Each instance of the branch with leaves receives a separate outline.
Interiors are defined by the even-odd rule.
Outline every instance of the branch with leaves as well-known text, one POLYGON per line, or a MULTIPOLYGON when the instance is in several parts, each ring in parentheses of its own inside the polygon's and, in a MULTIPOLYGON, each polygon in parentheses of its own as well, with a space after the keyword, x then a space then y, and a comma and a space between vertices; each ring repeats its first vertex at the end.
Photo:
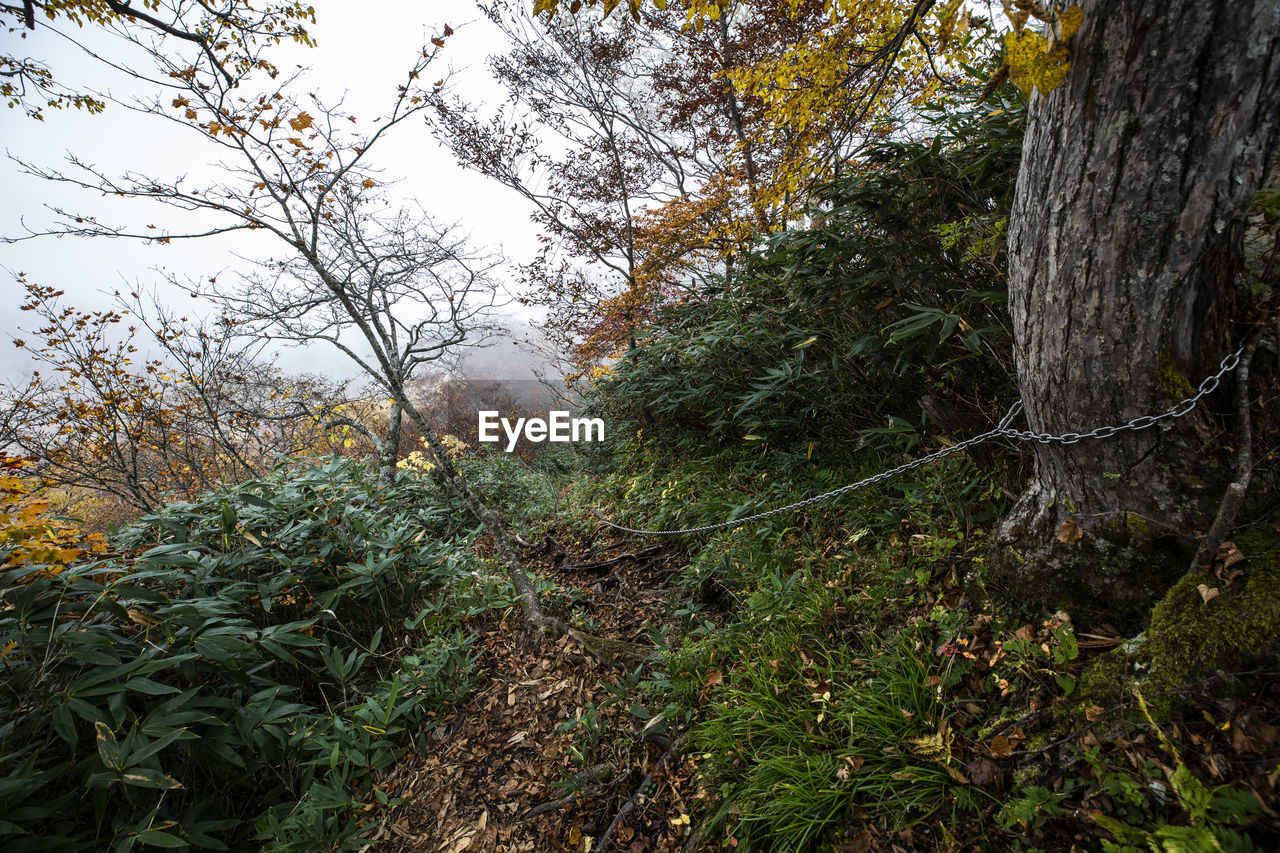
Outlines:
MULTIPOLYGON (((21 4, 0 3, 0 25, 25 40, 27 33, 46 28, 70 41, 88 55, 118 69, 127 66, 129 53, 154 54, 164 42, 189 46, 198 54, 188 62, 195 76, 218 78, 222 85, 233 89, 241 78, 253 70, 277 71, 265 56, 269 48, 285 41, 311 46, 311 38, 306 26, 315 24, 314 7, 298 2, 251 3, 246 0, 225 0, 217 3, 151 0, 137 5, 116 0, 66 0, 43 2, 28 0, 21 4), (107 58, 91 48, 84 36, 86 30, 111 32, 136 50, 125 49, 119 58, 107 58)), ((0 94, 10 108, 22 109, 30 117, 42 121, 46 109, 76 108, 95 113, 104 109, 108 99, 77 84, 63 85, 44 61, 7 52, 0 54, 0 94)))

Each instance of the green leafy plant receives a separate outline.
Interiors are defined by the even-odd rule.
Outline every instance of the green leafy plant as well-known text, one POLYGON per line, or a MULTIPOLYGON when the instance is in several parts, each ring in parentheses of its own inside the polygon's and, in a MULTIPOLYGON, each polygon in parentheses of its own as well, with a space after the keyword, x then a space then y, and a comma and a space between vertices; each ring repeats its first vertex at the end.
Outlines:
POLYGON ((718 804, 707 820, 745 850, 803 851, 840 825, 851 811, 874 809, 900 828, 940 813, 974 811, 982 795, 949 772, 952 738, 935 690, 928 685, 929 667, 917 656, 911 637, 897 634, 870 648, 819 647, 812 638, 796 634, 794 627, 780 626, 749 646, 727 675, 707 718, 692 730, 693 751, 702 755, 701 771, 718 804))
POLYGON ((475 656, 457 620, 423 616, 470 567, 454 547, 434 534, 449 530, 429 487, 413 481, 386 488, 369 469, 340 460, 254 482, 163 509, 125 532, 119 541, 133 556, 69 565, 55 576, 29 565, 5 573, 0 620, 0 678, 7 700, 0 708, 0 813, 0 837, 8 850, 162 847, 241 848, 252 838, 275 850, 358 849, 365 844, 352 789, 396 760, 411 737, 425 731, 426 712, 465 697, 475 656))
POLYGON ((1223 785, 1211 788, 1196 778, 1182 759, 1180 752, 1155 723, 1144 701, 1139 697, 1140 708, 1164 750, 1173 761, 1173 771, 1168 778, 1169 787, 1185 818, 1185 823, 1172 824, 1161 820, 1134 825, 1116 817, 1096 812, 1090 815, 1098 825, 1110 833, 1115 840, 1102 839, 1102 848, 1109 853, 1245 853, 1257 850, 1247 835, 1239 830, 1261 814, 1261 805, 1252 794, 1223 785))

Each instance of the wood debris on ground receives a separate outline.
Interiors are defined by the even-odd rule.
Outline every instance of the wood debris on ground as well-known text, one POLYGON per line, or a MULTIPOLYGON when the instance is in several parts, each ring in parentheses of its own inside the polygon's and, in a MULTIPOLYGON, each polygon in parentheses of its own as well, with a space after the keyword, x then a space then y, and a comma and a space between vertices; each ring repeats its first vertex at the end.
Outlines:
MULTIPOLYGON (((408 800, 406 805, 385 808, 370 794, 368 811, 378 814, 377 849, 402 853, 490 853, 588 853, 664 752, 663 741, 641 742, 639 723, 618 704, 602 707, 619 669, 591 654, 572 638, 530 638, 517 610, 477 625, 481 680, 466 703, 440 717, 422 743, 376 784, 389 800, 408 800), (566 726, 592 712, 615 727, 634 727, 637 736, 629 750, 602 741, 600 755, 581 754, 582 728, 566 726), (577 777, 583 790, 574 797, 565 782, 577 777)), ((663 622, 667 594, 663 585, 681 564, 679 554, 616 541, 597 541, 591 548, 558 533, 566 547, 552 537, 526 556, 527 566, 573 594, 594 621, 594 633, 615 641, 650 647, 648 631, 663 622), (624 553, 637 555, 611 562, 624 553)), ((689 829, 686 802, 693 794, 691 767, 673 761, 656 774, 647 794, 616 830, 611 848, 626 853, 681 851, 689 829)))

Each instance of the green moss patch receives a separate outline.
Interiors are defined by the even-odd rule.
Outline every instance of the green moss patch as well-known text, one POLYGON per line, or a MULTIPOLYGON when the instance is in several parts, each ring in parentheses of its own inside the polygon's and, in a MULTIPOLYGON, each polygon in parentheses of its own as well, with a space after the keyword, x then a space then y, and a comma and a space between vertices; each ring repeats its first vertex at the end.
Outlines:
POLYGON ((1280 653, 1280 537, 1277 533, 1277 519, 1238 538, 1236 543, 1247 558, 1243 574, 1226 587, 1212 575, 1197 573, 1179 580, 1153 609, 1148 630, 1140 637, 1096 659, 1081 678, 1078 709, 1094 705, 1108 707, 1122 701, 1124 693, 1137 689, 1146 697, 1156 718, 1167 718, 1178 710, 1190 692, 1220 691, 1245 684, 1239 676, 1263 666, 1274 665, 1280 653), (1219 594, 1206 602, 1198 587, 1218 588, 1219 594))

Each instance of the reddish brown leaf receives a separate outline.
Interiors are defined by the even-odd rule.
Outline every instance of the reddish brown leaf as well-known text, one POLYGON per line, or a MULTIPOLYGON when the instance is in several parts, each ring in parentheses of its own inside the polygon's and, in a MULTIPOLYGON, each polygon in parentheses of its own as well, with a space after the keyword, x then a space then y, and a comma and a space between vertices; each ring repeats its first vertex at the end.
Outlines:
POLYGON ((1076 521, 1074 519, 1068 518, 1063 521, 1058 532, 1057 537, 1058 541, 1064 544, 1073 545, 1079 541, 1083 536, 1083 532, 1076 521))

